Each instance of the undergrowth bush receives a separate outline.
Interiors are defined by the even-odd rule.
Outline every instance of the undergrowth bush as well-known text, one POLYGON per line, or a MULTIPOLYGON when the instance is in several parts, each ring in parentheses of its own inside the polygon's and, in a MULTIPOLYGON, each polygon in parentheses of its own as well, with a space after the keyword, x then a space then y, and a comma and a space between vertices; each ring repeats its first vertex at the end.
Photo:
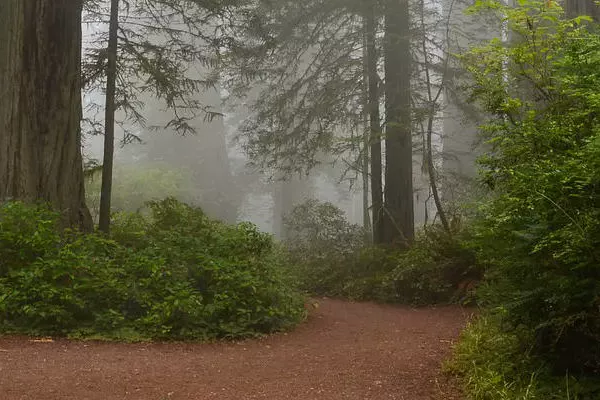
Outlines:
POLYGON ((534 354, 530 345, 534 338, 532 332, 524 326, 516 330, 503 328, 501 319, 496 315, 484 315, 471 322, 463 332, 459 341, 454 350, 454 358, 444 366, 446 370, 463 378, 466 387, 467 399, 472 400, 595 400, 600 398, 600 381, 591 378, 579 377, 568 372, 558 376, 552 373, 552 366, 534 354))
POLYGON ((386 298, 393 301, 403 303, 432 304, 440 303, 459 302, 465 304, 473 301, 472 287, 481 280, 483 272, 476 260, 474 251, 468 245, 469 230, 463 228, 451 234, 443 230, 441 226, 435 225, 425 228, 417 234, 415 242, 411 248, 405 251, 395 251, 390 258, 393 267, 385 282, 389 287, 386 298))
POLYGON ((482 128, 490 150, 481 160, 482 179, 492 191, 492 200, 483 204, 476 222, 472 244, 480 259, 488 265, 487 284, 479 293, 483 304, 498 312, 506 326, 515 329, 526 327, 532 334, 530 345, 533 353, 545 359, 557 373, 600 374, 600 96, 600 36, 589 29, 582 18, 566 21, 559 6, 537 1, 524 1, 517 7, 507 7, 491 2, 503 15, 517 40, 506 46, 496 40, 470 51, 464 58, 473 79, 473 97, 491 117, 482 128))
POLYGON ((365 244, 366 232, 359 226, 348 223, 342 210, 330 203, 310 199, 294 208, 289 215, 284 217, 284 227, 286 234, 285 246, 294 272, 302 288, 318 295, 342 295, 344 291, 344 283, 352 273, 352 258, 361 251, 365 244))
POLYGON ((481 204, 479 213, 473 222, 469 244, 476 253, 478 262, 486 266, 485 282, 478 290, 479 303, 485 307, 485 316, 469 326, 458 344, 450 369, 463 377, 468 397, 474 400, 542 399, 547 400, 600 400, 600 230, 600 37, 583 17, 567 21, 558 4, 532 0, 509 6, 495 1, 477 2, 477 9, 490 7, 501 15, 515 39, 506 44, 497 39, 471 50, 463 58, 472 78, 472 98, 490 118, 481 129, 489 147, 481 161, 483 182, 491 191, 491 199, 481 204))
POLYGON ((127 339, 199 339, 243 337, 285 329, 297 323, 304 315, 303 300, 286 275, 280 252, 269 235, 259 232, 253 225, 245 223, 233 226, 209 219, 202 211, 171 199, 149 202, 150 216, 146 217, 139 214, 120 214, 114 219, 113 236, 109 239, 99 235, 57 230, 58 216, 42 206, 34 207, 15 202, 0 206, 0 329, 5 332, 127 339))
POLYGON ((465 300, 465 293, 458 288, 466 281, 478 281, 482 273, 475 262, 474 252, 466 246, 462 232, 451 236, 435 225, 420 232, 413 246, 407 250, 371 246, 366 240, 367 236, 362 228, 347 222, 342 211, 330 203, 320 203, 314 199, 295 207, 286 220, 288 237, 285 243, 296 278, 302 289, 314 294, 345 297, 360 300, 421 304, 429 304, 465 300))

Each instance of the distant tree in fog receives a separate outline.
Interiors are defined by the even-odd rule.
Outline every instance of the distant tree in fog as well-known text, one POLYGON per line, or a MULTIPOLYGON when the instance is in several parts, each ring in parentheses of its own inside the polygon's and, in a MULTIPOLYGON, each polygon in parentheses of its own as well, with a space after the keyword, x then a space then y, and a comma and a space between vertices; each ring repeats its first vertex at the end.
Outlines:
MULTIPOLYGON (((415 110, 431 109, 428 100, 411 89, 424 79, 420 66, 426 61, 439 73, 441 57, 422 57, 422 42, 426 42, 425 52, 443 52, 434 36, 443 18, 439 15, 428 15, 424 23, 408 18, 420 4, 398 0, 379 2, 344 0, 314 0, 300 3, 287 0, 257 2, 255 11, 239 33, 238 41, 229 46, 225 64, 228 89, 237 97, 252 93, 246 100, 251 112, 242 128, 241 136, 246 151, 255 165, 267 169, 274 168, 289 174, 309 171, 324 160, 323 154, 333 154, 344 159, 350 169, 369 176, 372 206, 374 239, 376 243, 405 241, 410 242, 414 232, 412 169, 414 147, 412 143, 413 127, 425 117, 425 113, 416 114, 415 110), (385 162, 382 161, 382 140, 385 144, 385 162), (386 172, 386 186, 382 184, 383 166, 386 172)), ((429 86, 438 84, 430 79, 429 86)))
MULTIPOLYGON (((217 80, 215 73, 198 74, 200 67, 210 69, 216 65, 219 43, 224 37, 222 29, 230 6, 238 3, 230 2, 166 1, 127 1, 111 0, 110 5, 101 0, 88 0, 86 4, 86 23, 105 24, 109 15, 109 30, 94 33, 86 49, 84 67, 84 88, 88 91, 105 91, 104 123, 88 120, 94 134, 102 125, 105 138, 99 224, 102 231, 108 233, 110 224, 112 170, 114 154, 114 124, 119 122, 125 133, 123 143, 140 139, 131 133, 130 125, 137 125, 148 129, 143 111, 145 99, 152 98, 160 100, 171 113, 171 118, 163 125, 182 134, 195 133, 192 122, 200 115, 209 120, 219 115, 199 101, 197 95, 203 90, 214 88, 217 80), (114 120, 117 112, 123 117, 119 120, 114 120)), ((94 103, 91 107, 102 107, 94 103)))

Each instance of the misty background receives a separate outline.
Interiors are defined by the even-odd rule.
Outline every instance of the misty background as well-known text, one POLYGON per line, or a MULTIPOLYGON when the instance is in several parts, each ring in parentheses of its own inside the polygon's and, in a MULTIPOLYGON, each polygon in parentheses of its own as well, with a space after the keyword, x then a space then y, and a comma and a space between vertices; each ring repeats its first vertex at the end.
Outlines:
MULTIPOLYGON (((361 176, 349 166, 356 155, 351 152, 323 156, 321 163, 310 170, 309 174, 281 174, 276 169, 266 170, 254 167, 238 139, 245 120, 252 114, 250 103, 260 90, 241 100, 225 90, 217 81, 216 85, 194 95, 194 99, 220 115, 208 119, 206 115, 199 115, 188 122, 195 132, 183 135, 167 125, 173 117, 162 101, 148 93, 138 99, 144 124, 126 122, 122 111, 117 112, 115 159, 113 205, 115 211, 137 211, 144 207, 144 201, 172 196, 184 202, 201 207, 209 216, 229 222, 250 221, 262 230, 284 238, 283 219, 295 206, 309 199, 331 202, 344 212, 349 222, 363 226, 364 197, 361 176)), ((466 113, 459 90, 452 92, 448 84, 442 95, 434 123, 433 142, 435 165, 439 172, 440 190, 446 203, 456 202, 468 195, 476 170, 477 117, 466 113)), ((444 41, 451 52, 466 49, 469 45, 502 35, 501 31, 491 29, 492 24, 464 13, 467 4, 451 0, 425 1, 428 23, 437 28, 428 33, 431 41, 444 41)), ((432 197, 423 149, 424 138, 416 130, 413 134, 413 176, 415 223, 417 228, 436 220, 436 209, 432 197)), ((84 118, 95 121, 98 126, 103 125, 104 92, 92 89, 84 94, 84 118)), ((84 159, 102 164, 103 135, 86 133, 84 128, 84 159)), ((108 31, 107 23, 84 23, 84 50, 94 46, 97 35, 108 31)), ((100 179, 91 178, 87 186, 87 198, 93 216, 97 218, 100 194, 100 179)), ((197 78, 210 74, 212 70, 202 65, 189 65, 189 76, 197 78)), ((440 71, 433 71, 434 79, 441 79, 440 71)), ((418 70, 420 80, 425 76, 418 70)), ((307 65, 311 60, 300 60, 307 65)), ((424 87, 416 87, 417 92, 424 87)))

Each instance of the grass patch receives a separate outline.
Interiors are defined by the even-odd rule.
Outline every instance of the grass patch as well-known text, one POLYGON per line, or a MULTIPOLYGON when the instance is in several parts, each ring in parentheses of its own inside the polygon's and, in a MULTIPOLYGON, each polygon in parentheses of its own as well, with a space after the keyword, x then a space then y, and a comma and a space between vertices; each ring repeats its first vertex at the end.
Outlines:
POLYGON ((523 329, 503 330, 498 316, 488 314, 480 317, 468 324, 455 348, 453 358, 445 364, 445 370, 458 376, 463 384, 468 400, 596 400, 600 398, 600 378, 588 377, 576 377, 567 373, 563 376, 553 375, 549 364, 532 354, 526 346, 533 339, 532 334, 523 329))

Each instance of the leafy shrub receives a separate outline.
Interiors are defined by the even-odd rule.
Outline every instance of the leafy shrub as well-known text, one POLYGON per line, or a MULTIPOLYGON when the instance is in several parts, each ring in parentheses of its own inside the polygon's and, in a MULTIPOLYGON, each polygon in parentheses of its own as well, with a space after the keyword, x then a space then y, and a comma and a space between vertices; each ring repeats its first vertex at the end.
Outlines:
POLYGON ((59 215, 42 206, 26 206, 21 203, 4 203, 0 209, 0 247, 2 251, 2 257, 0 257, 0 273, 3 277, 12 269, 34 261, 39 258, 55 255, 58 249, 56 245, 60 241, 57 222, 59 215))
POLYGON ((471 51, 465 58, 474 80, 473 96, 492 117, 484 128, 490 148, 488 155, 481 160, 483 181, 494 191, 494 198, 482 206, 472 243, 482 261, 488 264, 487 284, 480 292, 483 303, 499 310, 505 324, 514 328, 525 327, 532 332, 531 346, 534 352, 549 361, 557 374, 583 372, 595 374, 600 372, 600 198, 600 79, 600 36, 588 30, 580 20, 563 21, 560 8, 536 2, 525 2, 518 8, 500 8, 507 17, 510 29, 521 37, 507 47, 496 41, 471 51))
POLYGON ((347 280, 352 277, 358 278, 354 270, 354 260, 365 245, 366 233, 360 226, 351 224, 346 220, 344 212, 331 203, 311 199, 297 206, 284 219, 286 234, 286 239, 284 244, 288 251, 290 262, 294 267, 294 272, 303 289, 316 294, 337 296, 344 295, 344 285, 347 280))
POLYGON ((202 339, 220 337, 241 337, 285 329, 303 318, 303 300, 286 278, 280 256, 270 236, 259 232, 254 226, 246 223, 232 226, 208 219, 201 210, 184 205, 172 199, 149 203, 150 217, 134 214, 120 214, 115 218, 113 239, 67 231, 59 234, 56 228, 57 215, 42 207, 33 207, 18 203, 5 203, 0 210, 0 329, 7 332, 72 335, 80 337, 98 336, 112 338, 202 339))
POLYGON ((294 209, 286 221, 289 234, 286 244, 294 274, 303 289, 314 294, 404 303, 423 304, 439 303, 459 300, 465 295, 456 290, 463 281, 481 279, 481 271, 476 265, 474 254, 460 234, 451 237, 437 227, 431 227, 420 233, 414 245, 408 251, 389 248, 378 248, 367 244, 365 231, 360 227, 347 223, 342 211, 331 204, 310 200, 294 209))
POLYGON ((483 272, 475 257, 475 253, 467 246, 468 231, 464 230, 450 235, 439 226, 430 226, 419 233, 413 246, 404 252, 396 251, 391 258, 393 262, 393 268, 384 282, 388 287, 386 296, 388 300, 403 303, 429 304, 455 302, 465 303, 470 299, 468 289, 470 284, 481 281, 483 272))
POLYGON ((282 273, 284 269, 270 235, 259 232, 255 226, 249 223, 243 223, 233 226, 208 219, 201 210, 179 203, 171 198, 163 201, 149 203, 152 215, 147 237, 152 248, 160 254, 164 254, 168 264, 182 268, 192 286, 202 294, 205 303, 209 305, 210 315, 205 321, 212 324, 209 328, 223 336, 239 336, 257 331, 262 332, 283 329, 301 317, 302 299, 291 288, 291 284, 282 273))

